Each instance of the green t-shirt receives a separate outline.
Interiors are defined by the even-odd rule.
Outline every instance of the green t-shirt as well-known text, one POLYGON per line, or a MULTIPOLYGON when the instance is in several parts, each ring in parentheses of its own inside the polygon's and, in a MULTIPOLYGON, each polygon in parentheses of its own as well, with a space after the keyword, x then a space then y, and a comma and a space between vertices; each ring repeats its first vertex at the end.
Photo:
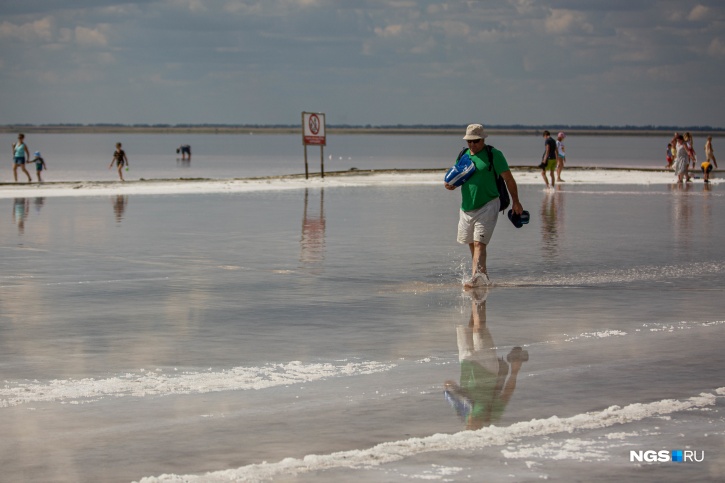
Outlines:
MULTIPOLYGON (((462 201, 461 209, 464 211, 470 211, 478 209, 499 196, 493 170, 489 171, 489 161, 486 147, 473 156, 469 149, 467 153, 474 163, 476 167, 476 171, 468 181, 461 187, 462 201)), ((510 170, 503 153, 493 147, 492 149, 494 168, 499 175, 510 170)))

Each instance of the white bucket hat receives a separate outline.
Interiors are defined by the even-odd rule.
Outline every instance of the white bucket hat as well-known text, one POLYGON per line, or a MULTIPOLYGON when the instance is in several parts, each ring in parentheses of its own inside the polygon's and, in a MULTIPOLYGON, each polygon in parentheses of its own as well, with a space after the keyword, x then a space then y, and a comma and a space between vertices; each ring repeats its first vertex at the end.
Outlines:
POLYGON ((468 124, 466 131, 466 135, 462 138, 465 140, 471 140, 484 139, 488 136, 485 132, 484 127, 480 124, 468 124))

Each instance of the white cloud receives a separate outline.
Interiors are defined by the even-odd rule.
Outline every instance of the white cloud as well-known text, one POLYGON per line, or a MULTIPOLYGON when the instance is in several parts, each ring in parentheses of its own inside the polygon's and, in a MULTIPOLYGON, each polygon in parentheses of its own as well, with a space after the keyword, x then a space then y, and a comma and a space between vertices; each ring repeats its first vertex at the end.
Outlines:
POLYGON ((0 25, 0 38, 19 39, 26 42, 39 40, 48 41, 52 41, 53 25, 53 21, 49 16, 44 18, 31 22, 20 25, 16 25, 12 23, 5 21, 0 25))
POLYGON ((382 37, 396 37, 400 36, 403 31, 403 26, 399 24, 395 25, 389 25, 383 28, 377 27, 374 29, 375 35, 382 37))
POLYGON ((692 9, 687 18, 691 21, 698 21, 707 20, 710 14, 710 10, 708 7, 698 4, 692 9))
MULTIPOLYGON (((208 10, 204 4, 202 0, 165 0, 170 4, 177 7, 196 13, 200 12, 204 12, 208 10)), ((234 3, 239 3, 238 1, 234 3)))
POLYGON ((442 21, 435 21, 431 23, 432 26, 441 31, 448 37, 468 37, 471 33, 471 29, 467 23, 455 20, 444 20, 442 21))
POLYGON ((93 29, 78 26, 75 30, 75 40, 79 45, 91 47, 103 47, 107 46, 108 42, 106 35, 100 30, 104 30, 103 26, 93 29))
POLYGON ((711 42, 708 48, 708 54, 712 56, 719 57, 725 57, 725 42, 719 38, 714 38, 711 42))
POLYGON ((569 10, 552 9, 550 14, 545 21, 545 28, 548 33, 559 35, 568 33, 577 32, 592 33, 594 29, 593 25, 587 21, 586 15, 582 13, 569 10))

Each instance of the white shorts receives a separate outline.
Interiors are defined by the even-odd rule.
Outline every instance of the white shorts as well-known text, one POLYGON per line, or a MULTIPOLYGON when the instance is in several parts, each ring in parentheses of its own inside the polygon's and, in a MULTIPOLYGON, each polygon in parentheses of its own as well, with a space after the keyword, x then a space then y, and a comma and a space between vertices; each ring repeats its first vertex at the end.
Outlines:
POLYGON ((459 219, 457 241, 462 244, 469 244, 477 241, 488 245, 497 222, 500 205, 500 198, 495 198, 477 210, 468 211, 468 212, 461 210, 459 219))

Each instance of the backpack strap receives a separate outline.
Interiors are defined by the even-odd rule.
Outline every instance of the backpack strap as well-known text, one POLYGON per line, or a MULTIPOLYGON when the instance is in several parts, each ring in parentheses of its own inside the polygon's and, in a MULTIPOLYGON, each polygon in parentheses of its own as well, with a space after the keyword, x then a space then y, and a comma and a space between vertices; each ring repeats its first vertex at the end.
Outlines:
POLYGON ((493 159, 493 154, 492 152, 493 146, 489 145, 485 145, 485 149, 487 153, 489 162, 489 171, 493 170, 495 178, 496 177, 498 176, 495 169, 493 159))
MULTIPOLYGON (((494 166, 493 161, 493 154, 492 152, 493 146, 489 145, 486 145, 485 148, 488 157, 489 163, 489 171, 493 170, 495 176, 497 176, 494 166)), ((467 152, 469 148, 465 147, 459 152, 456 162, 467 152)))

